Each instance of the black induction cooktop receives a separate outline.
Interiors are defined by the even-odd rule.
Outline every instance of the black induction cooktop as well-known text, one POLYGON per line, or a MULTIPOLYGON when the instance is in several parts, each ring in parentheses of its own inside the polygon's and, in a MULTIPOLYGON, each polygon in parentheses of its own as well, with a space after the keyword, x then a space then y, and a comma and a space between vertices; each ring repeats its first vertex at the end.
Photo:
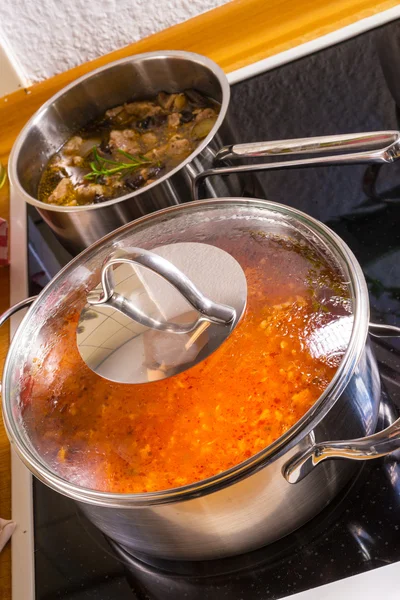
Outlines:
MULTIPOLYGON (((37 600, 116 600, 164 600, 186 598, 190 600, 273 600, 400 560, 400 466, 394 453, 388 458, 371 461, 360 468, 358 475, 333 503, 311 522, 293 534, 268 547, 244 556, 213 562, 147 565, 111 545, 78 511, 74 503, 34 481, 35 578, 37 600)), ((238 139, 244 141, 269 140, 399 128, 400 86, 400 22, 396 21, 345 42, 233 86, 232 99, 238 139)), ((326 223, 344 239, 356 255, 365 273, 369 289, 373 321, 400 325, 400 162, 380 167, 359 165, 270 172, 259 177, 266 198, 299 208, 326 223)), ((379 362, 384 389, 382 400, 380 427, 385 426, 395 418, 400 404, 400 341, 374 343, 379 362)), ((31 265, 40 264, 40 253, 30 228, 31 265)), ((30 268, 30 292, 35 292, 44 275, 30 268)), ((38 216, 31 218, 38 225, 38 216)))

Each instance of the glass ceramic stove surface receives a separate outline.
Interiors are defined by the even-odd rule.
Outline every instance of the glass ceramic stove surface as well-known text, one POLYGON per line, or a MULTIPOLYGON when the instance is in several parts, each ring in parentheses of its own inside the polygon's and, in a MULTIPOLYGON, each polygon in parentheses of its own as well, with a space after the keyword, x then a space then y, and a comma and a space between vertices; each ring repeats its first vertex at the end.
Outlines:
MULTIPOLYGON (((36 600, 66 599, 95 600, 164 600, 182 598, 197 600, 276 599, 392 563, 400 561, 400 468, 395 455, 364 464, 358 476, 333 504, 311 522, 290 536, 264 549, 245 556, 215 562, 179 565, 173 574, 169 564, 149 566, 111 546, 77 511, 73 503, 34 481, 35 560, 36 600)), ((400 107, 400 22, 393 22, 381 28, 235 85, 232 89, 232 100, 239 140, 245 141, 268 140, 364 131, 399 129, 396 101, 400 107)), ((400 325, 400 163, 381 167, 347 166, 271 172, 260 177, 266 198, 294 206, 327 223, 349 244, 362 266, 369 286, 372 320, 400 325)), ((31 213, 29 231, 31 295, 68 258, 36 216, 31 213)), ((391 340, 390 344, 382 340, 375 345, 385 389, 381 413, 381 427, 394 418, 400 405, 400 342, 391 340)))

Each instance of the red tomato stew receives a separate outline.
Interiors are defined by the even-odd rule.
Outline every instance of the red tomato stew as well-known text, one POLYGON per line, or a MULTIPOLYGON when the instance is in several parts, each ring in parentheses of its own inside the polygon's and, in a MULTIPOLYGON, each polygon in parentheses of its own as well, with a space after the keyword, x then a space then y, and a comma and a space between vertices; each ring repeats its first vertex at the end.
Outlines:
POLYGON ((299 243, 256 232, 231 239, 222 232, 210 242, 230 252, 241 264, 246 274, 248 286, 248 305, 243 318, 227 340, 210 357, 183 373, 161 381, 134 385, 113 383, 93 373, 82 360, 76 346, 76 333, 79 311, 70 308, 58 322, 59 336, 35 361, 21 391, 24 422, 32 443, 49 466, 57 473, 73 483, 96 490, 120 493, 139 493, 170 489, 208 478, 237 465, 265 448, 289 429, 310 409, 333 378, 347 346, 350 334, 338 338, 336 326, 352 320, 348 289, 341 272, 313 250, 299 243))

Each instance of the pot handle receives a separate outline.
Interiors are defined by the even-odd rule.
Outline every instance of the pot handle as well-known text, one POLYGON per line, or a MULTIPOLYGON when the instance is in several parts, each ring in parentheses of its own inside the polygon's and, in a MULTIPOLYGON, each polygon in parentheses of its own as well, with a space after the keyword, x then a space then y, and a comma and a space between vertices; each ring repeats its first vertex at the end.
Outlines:
MULTIPOLYGON (((314 445, 303 453, 294 457, 290 462, 285 465, 283 472, 285 479, 290 483, 297 483, 303 479, 320 463, 325 460, 339 458, 354 460, 367 460, 382 457, 400 448, 400 417, 390 426, 378 433, 362 438, 350 440, 322 442, 314 445)), ((369 328, 370 334, 377 338, 400 337, 400 327, 370 323, 369 328)))
POLYGON ((0 315, 0 326, 1 326, 13 315, 24 308, 25 308, 31 304, 36 300, 37 296, 33 296, 23 300, 17 303, 0 315))
POLYGON ((184 334, 191 332, 204 320, 213 323, 228 325, 234 322, 236 315, 235 309, 230 306, 216 303, 202 293, 185 274, 169 261, 153 252, 138 248, 131 248, 128 257, 121 256, 109 259, 103 266, 101 274, 101 290, 92 290, 88 295, 87 300, 89 305, 95 307, 105 305, 115 309, 140 324, 152 329, 184 334), (115 284, 113 274, 113 265, 126 264, 132 266, 139 265, 146 268, 159 276, 173 286, 200 315, 200 319, 188 324, 165 323, 146 315, 127 298, 115 292, 115 284))
POLYGON ((192 184, 192 193, 195 200, 200 199, 200 190, 206 178, 216 176, 223 176, 245 172, 273 170, 347 164, 378 163, 392 163, 400 157, 400 131, 382 131, 354 134, 326 136, 264 142, 258 142, 225 146, 218 151, 214 159, 218 164, 222 161, 247 158, 305 154, 328 154, 325 156, 268 163, 247 164, 227 167, 218 167, 206 170, 195 177, 192 184))
POLYGON ((324 136, 305 138, 237 144, 223 147, 217 153, 215 157, 216 161, 258 157, 263 157, 283 155, 314 154, 327 154, 342 151, 360 151, 364 152, 377 150, 384 151, 390 148, 398 143, 400 139, 400 133, 396 131, 382 131, 380 132, 372 132, 351 134, 324 136))

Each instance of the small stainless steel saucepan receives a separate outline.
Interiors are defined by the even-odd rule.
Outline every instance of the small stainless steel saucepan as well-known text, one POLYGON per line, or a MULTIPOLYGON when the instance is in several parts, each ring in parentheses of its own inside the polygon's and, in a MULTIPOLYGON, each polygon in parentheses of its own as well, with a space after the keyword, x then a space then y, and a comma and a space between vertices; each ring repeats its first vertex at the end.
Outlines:
MULTIPOLYGON (((208 58, 194 53, 179 51, 164 51, 136 55, 115 62, 91 72, 64 88, 45 103, 24 127, 14 145, 9 162, 9 174, 11 183, 24 200, 35 207, 65 247, 75 255, 108 233, 133 220, 155 211, 190 201, 192 181, 197 174, 213 166, 215 154, 225 144, 235 142, 234 129, 231 125, 230 86, 225 74, 219 66, 208 58), (179 92, 186 89, 195 89, 220 103, 220 113, 212 130, 189 157, 172 170, 151 184, 129 194, 102 203, 73 207, 59 206, 43 203, 36 198, 41 174, 51 156, 74 134, 94 119, 102 115, 109 108, 129 101, 152 97, 163 91, 170 93, 179 92)), ((236 196, 258 196, 255 177, 243 176, 207 183, 207 197, 236 196)))

